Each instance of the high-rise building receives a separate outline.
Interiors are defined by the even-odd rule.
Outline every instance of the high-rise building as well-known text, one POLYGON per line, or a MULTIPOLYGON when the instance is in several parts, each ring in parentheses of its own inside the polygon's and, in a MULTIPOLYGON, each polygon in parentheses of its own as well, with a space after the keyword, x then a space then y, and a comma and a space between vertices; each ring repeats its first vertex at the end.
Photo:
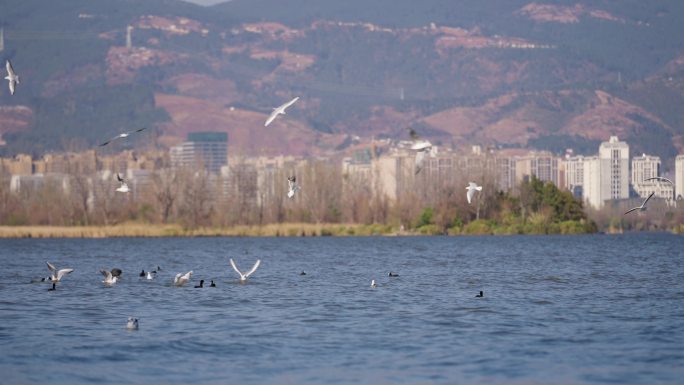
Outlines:
POLYGON ((608 169, 602 166, 602 160, 597 156, 590 157, 584 157, 582 164, 582 195, 585 202, 589 205, 597 209, 602 207, 607 196, 607 193, 609 185, 607 178, 603 179, 602 171, 608 169))
POLYGON ((677 200, 684 199, 684 154, 677 156, 675 160, 675 184, 676 188, 675 197, 677 200))
POLYGON ((549 152, 534 152, 527 155, 516 158, 516 178, 518 182, 520 182, 533 176, 544 182, 551 182, 556 185, 558 185, 558 158, 549 152))
POLYGON ((576 198, 584 198, 584 156, 578 155, 580 156, 572 156, 565 159, 565 186, 576 198))
POLYGON ((632 158, 632 184, 634 189, 639 196, 643 198, 648 197, 652 192, 657 197, 665 199, 672 199, 674 192, 673 186, 668 183, 664 183, 656 180, 647 181, 647 179, 660 176, 660 168, 661 162, 659 157, 642 154, 643 156, 632 158))
POLYGON ((199 132, 188 134, 187 141, 177 146, 170 147, 170 152, 171 162, 174 167, 197 167, 202 166, 208 171, 212 173, 220 173, 221 167, 227 165, 227 144, 228 138, 227 133, 221 132, 199 132))
POLYGON ((629 198, 629 147, 627 143, 619 141, 617 136, 611 136, 608 142, 602 142, 599 148, 599 156, 601 163, 603 178, 609 181, 608 192, 601 191, 601 195, 607 199, 620 199, 629 198))

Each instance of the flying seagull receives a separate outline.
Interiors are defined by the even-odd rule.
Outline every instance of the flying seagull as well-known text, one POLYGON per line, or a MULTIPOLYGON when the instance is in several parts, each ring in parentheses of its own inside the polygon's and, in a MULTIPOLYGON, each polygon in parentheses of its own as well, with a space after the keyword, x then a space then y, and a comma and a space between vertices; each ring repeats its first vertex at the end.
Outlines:
POLYGON ((127 184, 123 178, 122 179, 118 173, 117 174, 117 180, 121 183, 120 187, 115 190, 118 192, 126 193, 130 192, 130 190, 127 184))
POLYGON ((644 180, 644 181, 648 181, 655 180, 667 182, 671 184, 671 185, 675 185, 674 184, 670 179, 663 177, 652 177, 644 180))
POLYGON ((52 264, 48 262, 46 262, 49 269, 52 273, 50 277, 44 279, 42 280, 47 280, 51 282, 60 282, 63 276, 70 273, 74 271, 74 269, 69 269, 71 268, 57 270, 57 268, 52 264))
POLYGON ((288 177, 288 192, 287 194, 288 198, 292 198, 296 192, 300 189, 296 182, 296 177, 294 176, 290 176, 292 177, 288 177))
POLYGON ((243 274, 237 267, 235 263, 231 257, 230 262, 230 263, 233 268, 240 276, 240 281, 242 282, 246 281, 248 277, 256 271, 260 264, 260 260, 257 260, 253 267, 247 272, 243 274))
POLYGON ((269 116, 264 125, 265 127, 269 125, 279 114, 285 114, 285 110, 293 104, 299 99, 299 97, 295 97, 295 98, 284 104, 278 107, 273 109, 273 111, 269 116))
POLYGON ((108 271, 103 269, 99 271, 101 272, 101 274, 105 277, 103 281, 102 281, 106 286, 110 286, 114 285, 117 281, 119 277, 113 276, 112 271, 108 271))
POLYGON ((174 285, 178 287, 180 287, 187 283, 191 277, 194 271, 190 271, 183 275, 182 276, 180 272, 175 276, 174 281, 174 285))
POLYGON ((467 200, 470 205, 471 201, 475 193, 475 191, 480 191, 482 190, 482 186, 478 186, 477 184, 473 182, 469 182, 469 186, 466 187, 467 193, 467 200))
POLYGON ((115 140, 125 138, 131 135, 131 134, 140 132, 146 129, 146 127, 143 127, 143 128, 136 130, 123 133, 111 138, 99 145, 100 146, 104 146, 115 140))
POLYGON ((407 129, 411 138, 414 142, 410 149, 417 151, 415 161, 415 174, 418 174, 422 170, 426 154, 432 150, 432 144, 428 141, 420 138, 417 134, 414 129, 409 127, 407 129))
POLYGON ((644 201, 641 205, 641 206, 636 207, 629 210, 622 215, 625 215, 636 210, 640 211, 644 211, 647 209, 646 206, 647 203, 655 193, 656 192, 652 192, 644 201))
POLYGON ((6 67, 7 75, 4 79, 8 80, 9 82, 9 87, 11 95, 14 95, 15 91, 16 85, 20 83, 19 78, 19 76, 15 73, 11 64, 9 60, 6 60, 6 67))

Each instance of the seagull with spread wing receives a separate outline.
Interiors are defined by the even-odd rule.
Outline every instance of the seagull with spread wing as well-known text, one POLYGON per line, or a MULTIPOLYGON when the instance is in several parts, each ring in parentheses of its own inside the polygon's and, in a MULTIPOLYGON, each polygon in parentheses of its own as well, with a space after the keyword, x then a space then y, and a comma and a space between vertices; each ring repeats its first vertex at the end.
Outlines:
POLYGON ((272 113, 269 116, 264 125, 265 127, 269 125, 279 114, 285 114, 285 110, 293 104, 299 99, 299 97, 295 97, 295 98, 284 104, 278 107, 274 108, 272 113))
POLYGON ((9 60, 6 60, 6 67, 7 75, 4 79, 8 80, 9 82, 9 87, 11 95, 14 95, 16 87, 16 85, 20 83, 19 78, 19 76, 15 73, 11 64, 9 60))
POLYGON ((52 272, 50 276, 50 277, 43 279, 44 282, 46 280, 54 283, 55 282, 60 282, 61 280, 65 275, 70 273, 74 271, 75 270, 70 268, 64 269, 60 269, 58 270, 54 265, 49 262, 46 262, 49 270, 52 272))
POLYGON ((652 192, 644 201, 640 206, 633 208, 624 213, 623 215, 625 215, 633 211, 637 211, 636 210, 640 211, 644 211, 647 209, 646 206, 647 203, 652 197, 655 193, 656 192, 652 192))
POLYGON ((145 127, 136 130, 123 133, 111 138, 99 145, 100 146, 104 146, 115 140, 125 138, 135 133, 141 132, 147 128, 145 127))
POLYGON ((127 184, 123 178, 122 179, 118 173, 117 174, 117 180, 121 183, 120 187, 115 190, 118 192, 126 193, 130 192, 130 190, 127 184))
POLYGON ((230 263, 233 268, 240 276, 240 282, 245 282, 249 276, 255 272, 259 266, 260 264, 260 260, 257 260, 255 264, 253 266, 248 272, 244 273, 241 272, 238 268, 235 263, 231 257, 230 262, 230 263))
POLYGON ((476 191, 480 191, 482 190, 482 186, 478 186, 477 184, 473 182, 469 182, 469 186, 466 187, 467 193, 467 198, 468 204, 471 204, 472 199, 476 191))
POLYGON ((670 183, 671 185, 675 185, 674 184, 670 179, 663 177, 653 177, 643 180, 646 181, 656 180, 670 183))
POLYGON ((428 141, 420 138, 416 132, 413 128, 409 127, 407 129, 411 138, 414 142, 411 149, 416 151, 415 166, 415 174, 417 174, 422 170, 426 154, 432 151, 432 144, 428 141))

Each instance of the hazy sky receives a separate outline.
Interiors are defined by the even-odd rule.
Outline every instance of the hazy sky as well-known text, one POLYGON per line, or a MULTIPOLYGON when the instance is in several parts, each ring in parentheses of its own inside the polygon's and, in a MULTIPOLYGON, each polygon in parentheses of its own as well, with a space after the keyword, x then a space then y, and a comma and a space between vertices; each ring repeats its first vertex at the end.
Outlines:
POLYGON ((204 6, 211 5, 229 1, 231 0, 183 0, 185 1, 201 5, 206 5, 204 6))

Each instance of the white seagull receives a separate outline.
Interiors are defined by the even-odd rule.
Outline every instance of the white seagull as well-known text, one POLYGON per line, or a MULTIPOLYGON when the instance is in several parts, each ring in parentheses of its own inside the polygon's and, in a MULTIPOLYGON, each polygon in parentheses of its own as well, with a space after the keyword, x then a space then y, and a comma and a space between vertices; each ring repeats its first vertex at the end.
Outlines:
POLYGON ((140 132, 146 129, 146 127, 143 127, 143 128, 136 130, 123 133, 111 138, 99 145, 100 146, 104 146, 117 139, 120 139, 125 138, 131 135, 131 134, 140 132))
POLYGON ((292 198, 296 192, 300 189, 296 182, 296 177, 294 176, 290 176, 292 177, 288 177, 288 192, 287 194, 288 198, 292 198))
POLYGON ((253 267, 247 272, 243 274, 237 267, 235 263, 231 257, 230 262, 230 263, 235 271, 240 275, 240 281, 242 282, 246 281, 248 277, 256 271, 260 264, 260 260, 257 260, 253 267))
POLYGON ((656 192, 652 192, 644 201, 640 206, 633 208, 624 213, 623 215, 625 215, 631 212, 636 210, 640 211, 644 211, 648 208, 646 208, 646 204, 651 198, 655 193, 656 192))
POLYGON ((112 275, 111 271, 108 271, 104 269, 100 271, 103 276, 105 277, 103 281, 102 281, 106 286, 110 286, 114 285, 117 281, 118 277, 112 275))
POLYGON ((175 276, 174 281, 174 285, 178 287, 180 287, 187 283, 191 277, 194 271, 190 271, 183 275, 182 276, 180 272, 175 276))
POLYGON ((148 271, 146 274, 146 279, 148 280, 152 280, 154 277, 152 272, 148 271))
POLYGON ((9 87, 11 95, 14 95, 15 91, 16 85, 20 83, 19 78, 19 76, 15 73, 11 64, 9 60, 6 60, 6 67, 7 75, 4 79, 8 80, 9 82, 9 87))
POLYGON ((428 153, 432 151, 432 144, 428 141, 420 138, 417 134, 414 129, 409 127, 407 129, 411 138, 414 142, 410 149, 417 151, 415 161, 415 174, 417 174, 422 170, 424 162, 425 157, 428 153))
POLYGON ((127 329, 130 330, 137 330, 139 327, 138 320, 137 318, 129 317, 127 323, 127 329))
POLYGON ((269 116, 264 125, 265 127, 269 125, 279 114, 285 114, 285 110, 293 104, 299 99, 299 97, 295 97, 295 98, 284 104, 278 107, 273 109, 273 111, 269 116))
POLYGON ((482 186, 478 186, 477 184, 473 182, 469 182, 469 186, 466 187, 467 193, 467 200, 470 205, 472 200, 472 199, 475 193, 475 191, 480 191, 482 190, 482 186))
POLYGON ((51 282, 57 282, 61 281, 62 277, 65 275, 70 273, 74 271, 75 270, 70 268, 57 270, 57 268, 52 264, 48 262, 46 262, 49 269, 52 273, 51 276, 43 280, 47 280, 51 282))
POLYGON ((663 177, 652 177, 644 180, 644 181, 648 181, 655 180, 667 182, 671 184, 671 185, 675 185, 674 184, 670 179, 663 177))
POLYGON ((127 184, 123 178, 122 179, 118 173, 117 174, 117 180, 121 183, 120 187, 115 190, 118 192, 126 193, 130 192, 130 190, 127 184))
POLYGON ((374 279, 371 281, 371 288, 376 288, 377 286, 377 285, 374 279))

